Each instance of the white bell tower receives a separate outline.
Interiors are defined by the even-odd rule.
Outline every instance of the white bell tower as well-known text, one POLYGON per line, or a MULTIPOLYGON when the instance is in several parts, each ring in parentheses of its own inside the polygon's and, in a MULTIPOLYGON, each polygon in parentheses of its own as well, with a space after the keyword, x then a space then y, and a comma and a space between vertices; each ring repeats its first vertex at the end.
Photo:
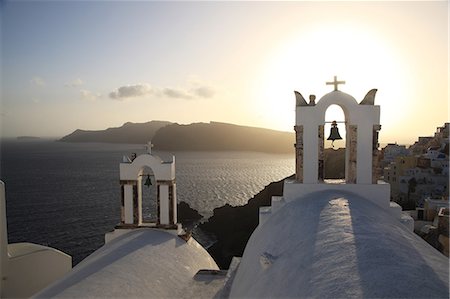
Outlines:
POLYGON ((172 157, 172 161, 166 162, 162 161, 159 157, 153 155, 151 149, 153 145, 150 142, 147 147, 147 152, 131 159, 124 157, 124 161, 120 165, 121 204, 122 209, 121 218, 121 223, 118 228, 149 227, 147 226, 168 229, 178 229, 177 218, 177 205, 176 192, 175 169, 175 156, 172 157), (156 193, 157 219, 155 223, 144 223, 142 213, 142 177, 145 177, 144 168, 149 168, 153 171, 156 184, 156 193))
POLYGON ((346 81, 338 81, 335 75, 333 81, 326 84, 334 86, 334 90, 323 96, 316 104, 314 95, 310 97, 311 101, 308 104, 299 92, 295 92, 296 98, 296 123, 294 128, 296 133, 296 142, 295 146, 296 156, 296 171, 295 182, 285 183, 285 200, 291 200, 307 193, 333 188, 334 189, 345 190, 360 194, 385 207, 389 207, 390 189, 389 185, 378 181, 376 172, 378 157, 378 133, 381 128, 380 121, 380 106, 374 105, 376 89, 371 89, 359 104, 354 97, 339 90, 338 86, 346 81), (325 113, 329 106, 333 104, 338 105, 344 112, 345 118, 346 138, 345 183, 341 184, 330 184, 323 180, 324 154, 324 135, 325 113))
POLYGON ((374 104, 376 89, 371 90, 360 104, 351 96, 338 90, 338 85, 346 82, 337 80, 336 76, 333 82, 326 82, 334 85, 334 91, 327 94, 321 98, 317 104, 306 104, 300 93, 296 93, 297 97, 296 114, 296 178, 298 182, 312 184, 319 183, 320 179, 319 174, 323 172, 323 161, 325 113, 329 106, 333 104, 340 106, 343 110, 346 118, 345 125, 347 134, 346 143, 346 170, 345 181, 349 184, 377 184, 377 179, 375 174, 376 160, 376 155, 378 148, 378 132, 381 128, 380 123, 380 107, 374 104))

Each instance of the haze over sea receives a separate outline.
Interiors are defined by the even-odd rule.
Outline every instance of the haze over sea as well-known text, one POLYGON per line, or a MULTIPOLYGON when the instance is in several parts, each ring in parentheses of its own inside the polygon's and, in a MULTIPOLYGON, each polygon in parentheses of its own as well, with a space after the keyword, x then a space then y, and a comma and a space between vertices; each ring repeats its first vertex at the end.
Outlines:
MULTIPOLYGON (((145 145, 87 143, 67 143, 44 140, 30 141, 3 140, 1 144, 1 154, 0 177, 6 184, 6 190, 9 243, 22 242, 32 242, 57 248, 71 255, 75 265, 96 249, 103 245, 105 233, 112 230, 120 220, 120 200, 119 165, 124 155, 145 153, 145 145)), ((242 205, 271 182, 284 178, 294 173, 295 163, 293 154, 270 154, 254 152, 178 152, 172 153, 153 151, 164 160, 170 160, 173 153, 176 157, 177 201, 185 201, 206 218, 210 217, 214 208, 219 207, 227 203, 234 206, 242 205)), ((151 204, 145 208, 151 213, 155 209, 151 204)), ((149 195, 146 202, 151 202, 153 196, 149 195)), ((153 184, 146 192, 154 190, 153 184)))

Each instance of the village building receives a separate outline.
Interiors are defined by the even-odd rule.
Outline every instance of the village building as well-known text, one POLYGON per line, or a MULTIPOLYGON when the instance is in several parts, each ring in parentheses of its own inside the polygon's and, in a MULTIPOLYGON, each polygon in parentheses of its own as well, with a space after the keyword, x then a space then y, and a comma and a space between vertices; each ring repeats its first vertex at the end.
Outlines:
MULTIPOLYGON (((448 134, 449 126, 447 122, 443 127, 438 127, 434 137, 419 137, 419 140, 409 148, 410 154, 406 155, 400 153, 404 151, 396 151, 388 150, 388 152, 398 154, 395 157, 389 156, 389 161, 384 158, 383 163, 386 164, 383 171, 383 179, 391 185, 391 200, 402 203, 409 202, 408 206, 410 209, 413 204, 418 207, 423 207, 424 199, 430 197, 443 197, 448 198, 448 174, 449 176, 448 134)), ((385 153, 387 149, 393 147, 389 145, 384 149, 385 153)))
POLYGON ((399 188, 400 186, 400 177, 404 176, 407 169, 414 168, 417 164, 417 157, 413 156, 397 156, 387 165, 389 166, 384 167, 383 173, 383 177, 384 181, 390 184, 391 188, 391 200, 393 200, 399 196, 400 192, 399 188))
POLYGON ((400 156, 407 156, 409 155, 409 151, 406 147, 405 145, 399 145, 396 143, 389 143, 383 149, 383 160, 382 160, 385 165, 382 166, 385 166, 390 163, 395 161, 396 158, 400 156))
POLYGON ((443 127, 438 127, 433 137, 419 137, 418 141, 408 149, 412 155, 403 156, 400 152, 396 152, 397 156, 384 169, 384 175, 383 179, 391 185, 391 199, 401 204, 403 208, 408 210, 407 212, 414 220, 414 231, 432 245, 443 253, 448 256, 448 229, 444 229, 442 222, 448 219, 448 214, 444 212, 448 210, 449 204, 448 198, 449 176, 449 169, 448 140, 449 124, 445 123, 443 127))
POLYGON ((433 221, 439 214, 442 208, 446 209, 450 208, 449 202, 448 200, 440 199, 427 198, 426 200, 425 198, 424 209, 425 212, 424 216, 424 220, 433 221))

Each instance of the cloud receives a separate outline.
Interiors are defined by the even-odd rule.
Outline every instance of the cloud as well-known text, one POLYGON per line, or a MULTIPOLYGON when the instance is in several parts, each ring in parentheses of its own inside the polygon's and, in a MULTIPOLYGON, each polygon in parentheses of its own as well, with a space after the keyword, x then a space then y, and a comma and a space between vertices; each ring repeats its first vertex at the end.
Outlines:
POLYGON ((118 99, 118 100, 122 99, 135 97, 139 97, 151 94, 154 92, 153 88, 148 84, 137 84, 135 85, 129 85, 120 87, 114 91, 113 91, 109 93, 109 97, 113 99, 118 99))
POLYGON ((199 86, 197 86, 193 88, 192 88, 188 91, 181 89, 168 88, 164 88, 162 94, 167 97, 172 98, 190 99, 201 98, 212 98, 215 94, 214 90, 210 87, 205 85, 206 86, 200 86, 201 85, 195 84, 199 86))
POLYGON ((101 94, 97 93, 94 93, 88 90, 81 89, 80 92, 80 96, 82 100, 94 101, 101 97, 101 94))
POLYGON ((36 104, 39 103, 40 103, 40 99, 36 98, 33 97, 32 100, 32 102, 36 104))
POLYGON ((84 82, 79 78, 76 79, 70 82, 68 82, 63 86, 70 87, 78 87, 84 84, 84 82))
POLYGON ((31 84, 38 86, 45 86, 46 84, 43 78, 39 77, 40 76, 37 76, 33 77, 30 81, 31 84))
POLYGON ((179 89, 169 88, 164 88, 162 93, 167 97, 172 98, 193 99, 193 96, 183 90, 179 89))
POLYGON ((211 98, 214 96, 215 92, 211 87, 207 86, 202 86, 191 89, 191 93, 192 93, 197 96, 203 98, 211 98))
POLYGON ((190 83, 190 88, 187 89, 179 88, 166 87, 162 88, 155 88, 146 83, 142 84, 131 85, 123 86, 109 93, 109 98, 121 100, 128 98, 136 97, 140 97, 148 95, 152 95, 156 97, 163 97, 177 99, 185 99, 187 100, 199 98, 211 98, 216 94, 213 88, 204 84, 197 82, 193 83, 190 83))

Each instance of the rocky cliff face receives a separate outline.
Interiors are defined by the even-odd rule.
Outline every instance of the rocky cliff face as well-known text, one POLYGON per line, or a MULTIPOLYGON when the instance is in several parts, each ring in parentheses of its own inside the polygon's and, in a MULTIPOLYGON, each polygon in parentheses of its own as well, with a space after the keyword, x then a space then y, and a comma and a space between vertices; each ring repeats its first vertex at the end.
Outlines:
POLYGON ((152 141, 155 145, 155 149, 170 151, 178 150, 185 151, 249 151, 279 153, 287 153, 294 152, 294 133, 278 131, 261 128, 249 127, 215 122, 209 123, 197 123, 186 125, 173 124, 160 129, 155 135, 152 141))
POLYGON ((188 203, 182 201, 177 204, 177 215, 178 221, 182 224, 183 228, 187 229, 188 230, 192 229, 192 227, 202 219, 202 215, 198 213, 195 209, 192 209, 188 203))
POLYGON ((216 243, 207 250, 213 257, 221 269, 227 269, 233 256, 242 256, 248 240, 258 224, 259 218, 259 207, 271 205, 271 196, 280 196, 283 192, 283 186, 284 180, 271 183, 261 191, 248 201, 247 205, 234 207, 227 205, 214 209, 214 214, 208 221, 199 225, 199 228, 207 232, 215 235, 217 239, 216 243))
POLYGON ((163 127, 164 127, 172 123, 165 121, 151 121, 146 123, 136 123, 126 122, 123 126, 115 128, 109 128, 105 130, 90 131, 88 130, 77 130, 70 134, 60 139, 59 141, 72 142, 94 142, 117 143, 144 144, 152 140, 156 132, 163 127))

